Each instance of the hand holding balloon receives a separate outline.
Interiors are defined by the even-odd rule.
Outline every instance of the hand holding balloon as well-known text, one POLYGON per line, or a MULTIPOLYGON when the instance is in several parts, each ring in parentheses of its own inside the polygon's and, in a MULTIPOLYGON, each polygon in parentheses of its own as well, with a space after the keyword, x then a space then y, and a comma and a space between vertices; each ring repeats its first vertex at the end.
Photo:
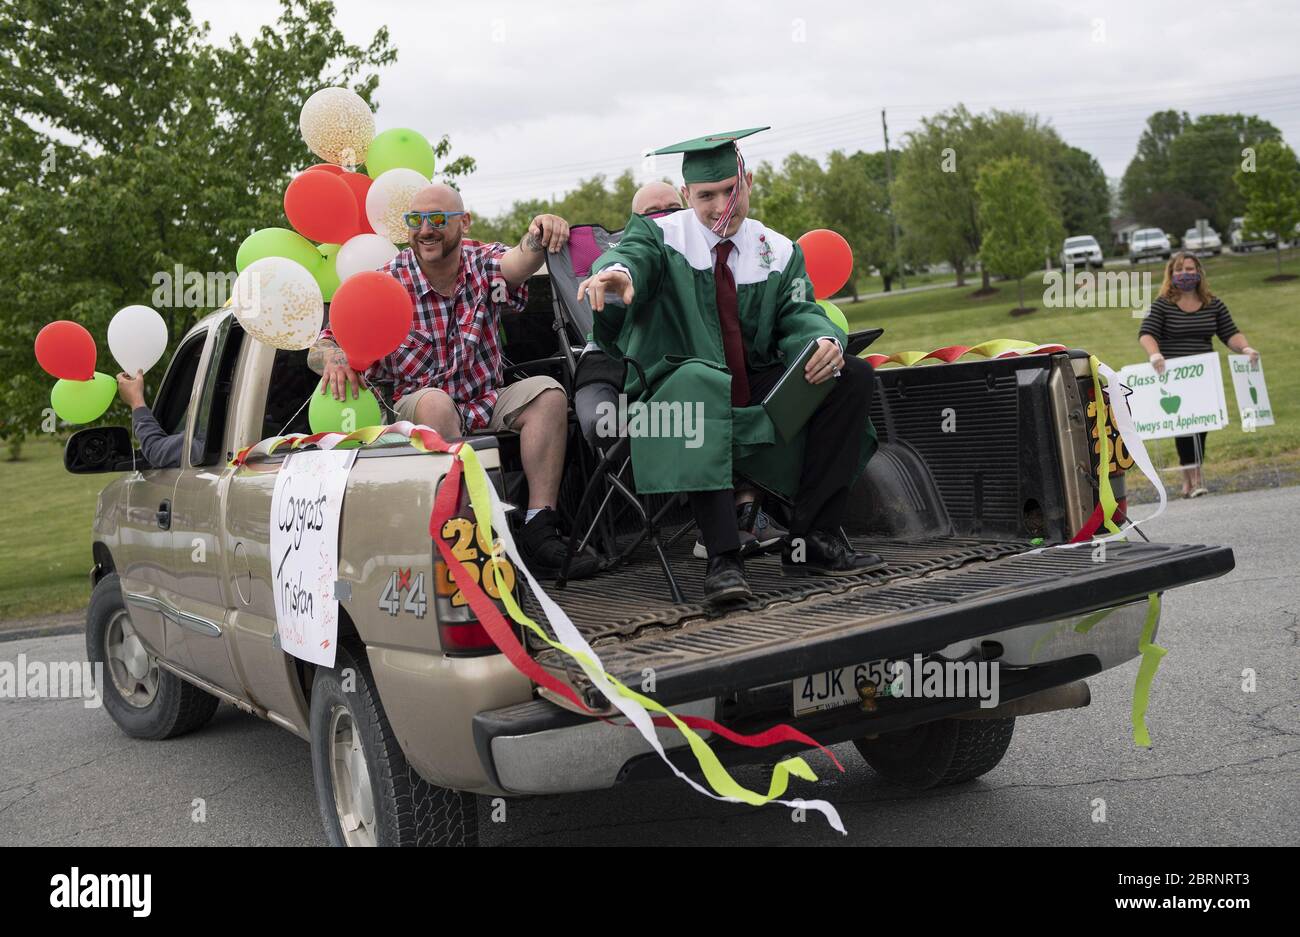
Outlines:
POLYGON ((133 377, 124 372, 117 374, 116 378, 119 396, 129 409, 133 411, 138 408, 145 406, 144 393, 144 383, 143 370, 137 370, 136 375, 133 377))

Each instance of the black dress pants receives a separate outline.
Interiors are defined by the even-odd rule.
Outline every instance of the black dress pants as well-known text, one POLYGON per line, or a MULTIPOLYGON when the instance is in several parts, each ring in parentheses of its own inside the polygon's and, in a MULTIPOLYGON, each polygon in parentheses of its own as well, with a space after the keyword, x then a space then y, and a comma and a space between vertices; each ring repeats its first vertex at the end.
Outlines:
MULTIPOLYGON (((840 377, 831 379, 835 386, 808 421, 804 458, 790 526, 791 536, 803 536, 811 530, 835 530, 844 512, 866 427, 865 421, 874 389, 874 371, 870 364, 861 358, 845 357, 840 377)), ((739 545, 733 489, 690 493, 689 498, 705 546, 711 556, 737 549, 739 545)), ((761 400, 783 375, 785 369, 777 367, 749 374, 751 406, 761 400)))

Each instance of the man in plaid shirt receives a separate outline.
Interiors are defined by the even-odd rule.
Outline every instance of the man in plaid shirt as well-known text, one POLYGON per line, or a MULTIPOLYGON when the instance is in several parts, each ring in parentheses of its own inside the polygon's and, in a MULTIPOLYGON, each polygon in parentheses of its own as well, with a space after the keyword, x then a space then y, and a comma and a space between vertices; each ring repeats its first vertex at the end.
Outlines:
MULTIPOLYGON (((527 297, 526 280, 541 267, 546 251, 558 252, 568 240, 569 225, 556 215, 542 214, 533 219, 523 240, 513 248, 500 243, 483 244, 466 238, 471 221, 458 191, 440 183, 417 192, 406 219, 412 227, 409 246, 383 269, 410 292, 415 308, 410 334, 402 345, 365 371, 365 382, 391 384, 397 417, 433 428, 448 439, 481 432, 514 431, 520 434, 521 458, 530 493, 526 521, 518 539, 533 572, 539 576, 557 576, 568 546, 559 533, 555 506, 565 458, 568 400, 561 384, 547 376, 533 376, 504 386, 499 321, 501 307, 523 311, 527 297)), ((359 379, 327 327, 309 353, 308 364, 322 376, 321 393, 332 392, 337 400, 359 396, 359 379)), ((589 553, 573 557, 569 578, 587 577, 598 571, 598 559, 589 553)))

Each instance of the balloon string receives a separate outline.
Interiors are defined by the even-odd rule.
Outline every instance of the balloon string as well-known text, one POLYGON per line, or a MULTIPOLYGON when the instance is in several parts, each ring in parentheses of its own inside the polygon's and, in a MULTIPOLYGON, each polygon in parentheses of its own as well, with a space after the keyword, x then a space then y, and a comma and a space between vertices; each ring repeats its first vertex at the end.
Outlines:
POLYGON ((274 436, 283 436, 285 432, 305 407, 307 407, 311 400, 313 395, 319 390, 319 387, 314 387, 312 391, 304 400, 297 410, 291 416, 288 420, 274 436))

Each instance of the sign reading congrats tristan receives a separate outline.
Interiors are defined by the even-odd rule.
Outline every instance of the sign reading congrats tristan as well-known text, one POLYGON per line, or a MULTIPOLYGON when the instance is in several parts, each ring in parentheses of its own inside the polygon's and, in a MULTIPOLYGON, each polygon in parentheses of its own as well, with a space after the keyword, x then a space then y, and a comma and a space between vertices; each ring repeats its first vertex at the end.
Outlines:
POLYGON ((1136 430, 1143 439, 1156 439, 1221 429, 1229 424, 1219 359, 1216 352, 1167 360, 1164 375, 1158 375, 1149 363, 1131 365, 1119 371, 1120 380, 1132 390, 1128 400, 1136 430))
POLYGON ((353 450, 337 451, 307 451, 288 455, 276 479, 271 505, 270 550, 277 628, 282 649, 293 656, 327 667, 334 666, 338 627, 338 602, 333 588, 337 577, 340 513, 347 479, 357 452, 353 450))
POLYGON ((1243 429, 1247 431, 1256 427, 1274 425, 1274 418, 1267 392, 1261 360, 1252 366, 1248 355, 1227 355, 1228 361, 1243 429))

